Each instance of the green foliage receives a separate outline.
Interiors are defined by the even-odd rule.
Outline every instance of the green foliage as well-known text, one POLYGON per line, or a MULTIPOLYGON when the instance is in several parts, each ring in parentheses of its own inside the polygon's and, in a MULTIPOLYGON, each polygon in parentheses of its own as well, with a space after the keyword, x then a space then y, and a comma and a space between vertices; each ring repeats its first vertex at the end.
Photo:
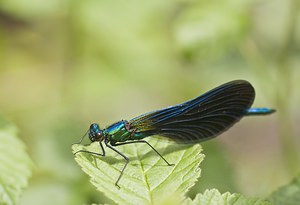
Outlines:
MULTIPOLYGON (((138 144, 134 144, 118 147, 118 150, 123 153, 131 159, 119 183, 121 188, 120 190, 114 185, 124 164, 124 159, 117 154, 107 148, 107 157, 95 157, 88 154, 80 153, 76 155, 76 160, 82 168, 91 178, 91 182, 102 192, 108 197, 119 204, 153 204, 166 203, 167 199, 176 196, 178 202, 184 199, 183 196, 195 183, 200 175, 199 163, 203 160, 204 156, 201 152, 201 146, 196 144, 192 146, 172 144, 166 147, 164 142, 149 139, 149 141, 170 163, 174 163, 176 166, 169 166, 146 145, 138 144)), ((99 147, 98 143, 93 143, 87 150, 99 152, 99 147)), ((72 150, 76 151, 82 149, 82 146, 74 145, 72 150)))
POLYGON ((228 205, 271 205, 271 203, 267 201, 259 199, 248 199, 245 197, 239 194, 233 193, 235 194, 231 194, 228 192, 222 194, 217 190, 215 189, 211 189, 213 190, 207 190, 202 194, 198 194, 193 201, 189 201, 188 205, 223 205, 221 204, 228 205))
MULTIPOLYGON (((198 194, 193 200, 184 196, 187 192, 195 183, 201 172, 199 165, 205 156, 201 153, 202 149, 200 145, 187 146, 177 145, 173 143, 166 148, 165 144, 149 138, 149 142, 155 146, 166 158, 170 162, 175 163, 175 166, 171 167, 167 166, 158 156, 152 156, 156 154, 145 145, 135 144, 118 147, 120 151, 133 160, 131 160, 120 182, 121 190, 116 187, 114 183, 118 177, 125 161, 117 154, 108 149, 106 157, 95 157, 85 153, 80 153, 76 155, 76 161, 91 178, 91 182, 103 193, 118 204, 165 204, 210 205, 220 205, 224 204, 229 205, 270 205, 271 203, 267 201, 259 199, 248 199, 239 194, 230 194, 229 192, 222 194, 217 189, 207 190, 202 194, 198 194)), ((95 152, 99 152, 99 147, 98 143, 93 143, 86 149, 95 152)), ((73 151, 75 152, 84 148, 80 145, 73 145, 73 151)))
POLYGON ((271 195, 269 198, 270 201, 275 205, 280 205, 282 204, 287 205, 291 205, 300 204, 300 176, 296 177, 291 183, 278 189, 278 190, 271 194, 271 195))
POLYGON ((23 188, 27 186, 28 182, 28 179, 31 175, 31 169, 32 163, 28 155, 25 150, 25 146, 22 141, 19 140, 17 136, 17 131, 16 127, 10 124, 1 118, 0 121, 0 158, 0 204, 11 205, 17 204, 21 194, 23 188))

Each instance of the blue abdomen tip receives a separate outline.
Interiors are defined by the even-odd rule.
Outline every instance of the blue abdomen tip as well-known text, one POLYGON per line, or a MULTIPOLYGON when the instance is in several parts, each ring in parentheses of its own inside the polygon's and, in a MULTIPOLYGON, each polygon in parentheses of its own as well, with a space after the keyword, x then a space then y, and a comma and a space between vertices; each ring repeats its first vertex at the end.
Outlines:
POLYGON ((269 108, 268 108, 250 108, 249 110, 248 108, 246 115, 265 115, 273 113, 277 110, 269 108))

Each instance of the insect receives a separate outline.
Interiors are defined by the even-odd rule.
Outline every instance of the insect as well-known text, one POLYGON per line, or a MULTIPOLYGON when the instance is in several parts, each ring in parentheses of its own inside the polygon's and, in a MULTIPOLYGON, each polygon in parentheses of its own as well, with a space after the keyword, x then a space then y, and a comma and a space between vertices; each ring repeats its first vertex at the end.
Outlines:
POLYGON ((152 145, 143 139, 148 136, 159 135, 181 143, 197 143, 208 140, 220 134, 230 128, 244 116, 255 115, 264 115, 273 113, 276 110, 268 108, 250 108, 255 98, 255 91, 251 84, 244 80, 236 80, 224 84, 211 90, 200 96, 186 102, 155 111, 149 112, 134 118, 128 121, 124 120, 119 121, 103 129, 96 123, 91 124, 88 130, 78 143, 79 145, 87 134, 91 142, 99 142, 102 153, 91 152, 86 150, 80 150, 74 153, 75 154, 82 152, 100 156, 106 155, 103 143, 109 148, 117 153, 125 159, 125 163, 115 184, 119 188, 118 184, 130 159, 116 149, 117 146, 135 143, 141 143, 146 144, 164 160, 167 165, 172 166, 152 145))

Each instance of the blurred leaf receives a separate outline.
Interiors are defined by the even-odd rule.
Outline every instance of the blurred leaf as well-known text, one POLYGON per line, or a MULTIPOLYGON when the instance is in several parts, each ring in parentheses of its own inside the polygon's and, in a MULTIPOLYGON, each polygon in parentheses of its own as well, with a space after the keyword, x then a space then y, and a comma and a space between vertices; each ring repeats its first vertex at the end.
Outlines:
POLYGON ((215 189, 211 189, 213 190, 207 190, 202 194, 198 194, 192 202, 191 199, 189 205, 223 205, 221 204, 228 205, 271 205, 271 203, 267 201, 259 199, 248 199, 243 196, 239 194, 233 193, 235 194, 231 194, 228 192, 222 194, 217 190, 215 189))
POLYGON ((249 1, 229 0, 231 1, 215 2, 195 2, 194 4, 190 4, 183 9, 181 14, 178 18, 176 25, 177 30, 176 35, 176 39, 182 50, 182 53, 187 60, 197 60, 201 59, 201 61, 205 60, 208 58, 214 61, 218 58, 228 55, 229 51, 234 50, 241 40, 243 39, 249 28, 249 17, 247 14, 249 1))
MULTIPOLYGON (((159 204, 166 201, 173 196, 177 197, 179 202, 184 199, 183 196, 195 183, 201 171, 198 166, 205 156, 201 154, 202 148, 197 144, 192 146, 188 145, 179 145, 171 142, 167 147, 166 142, 153 139, 148 140, 170 163, 174 163, 176 166, 169 166, 146 145, 138 144, 134 144, 118 147, 119 151, 127 156, 131 160, 126 169, 119 183, 121 188, 120 190, 114 185, 125 162, 124 159, 110 149, 106 149, 107 157, 101 157, 91 156, 90 154, 82 153, 77 154, 75 159, 82 168, 91 178, 91 182, 102 192, 108 197, 119 204, 159 204)), ((88 151, 100 152, 99 143, 94 143, 87 147, 88 151)), ((83 148, 79 145, 73 145, 73 152, 83 148)))
POLYGON ((278 190, 274 192, 270 195, 269 200, 275 205, 282 205, 280 204, 291 205, 300 204, 300 176, 296 177, 291 183, 278 189, 278 190))
POLYGON ((31 175, 31 169, 32 163, 28 155, 25 150, 25 146, 22 141, 17 138, 17 131, 16 127, 10 124, 1 118, 0 119, 0 156, 0 204, 5 204, 10 205, 17 204, 21 194, 22 189, 28 185, 28 179, 31 175))

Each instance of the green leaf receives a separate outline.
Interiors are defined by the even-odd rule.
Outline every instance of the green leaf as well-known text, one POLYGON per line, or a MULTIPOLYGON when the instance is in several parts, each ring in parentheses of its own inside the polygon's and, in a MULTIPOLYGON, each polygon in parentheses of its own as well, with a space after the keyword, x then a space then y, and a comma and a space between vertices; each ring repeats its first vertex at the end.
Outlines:
POLYGON ((32 162, 29 157, 25 150, 26 150, 24 143, 17 137, 17 131, 16 127, 10 124, 1 118, 0 119, 0 156, 0 204, 12 205, 17 204, 21 194, 23 188, 27 186, 28 182, 28 178, 31 176, 31 172, 32 162))
MULTIPOLYGON (((115 183, 125 162, 125 160, 118 154, 106 147, 106 157, 93 156, 86 153, 80 153, 76 154, 75 160, 91 178, 91 182, 103 193, 118 204, 126 205, 127 204, 165 204, 170 202, 169 198, 175 199, 178 204, 184 199, 183 195, 194 185, 201 172, 199 165, 205 156, 201 153, 202 149, 200 145, 179 145, 171 142, 161 141, 154 139, 149 139, 148 142, 159 152, 165 157, 168 162, 176 164, 173 166, 168 166, 148 145, 139 143, 121 146, 115 148, 128 157, 130 161, 119 183, 120 189, 115 186, 115 183)), ((98 143, 93 143, 85 149, 96 152, 101 151, 98 143)), ((73 145, 73 151, 77 151, 84 148, 79 145, 73 145)))
POLYGON ((275 205, 280 205, 282 204, 287 205, 291 205, 300 204, 300 176, 296 177, 291 183, 278 189, 278 190, 274 192, 270 195, 269 200, 275 205))
POLYGON ((233 193, 235 194, 231 194, 228 192, 222 194, 217 190, 215 189, 211 189, 213 190, 207 190, 202 194, 197 194, 194 200, 190 200, 188 204, 189 205, 271 205, 271 203, 267 201, 259 199, 248 199, 243 196, 239 194, 233 193))

